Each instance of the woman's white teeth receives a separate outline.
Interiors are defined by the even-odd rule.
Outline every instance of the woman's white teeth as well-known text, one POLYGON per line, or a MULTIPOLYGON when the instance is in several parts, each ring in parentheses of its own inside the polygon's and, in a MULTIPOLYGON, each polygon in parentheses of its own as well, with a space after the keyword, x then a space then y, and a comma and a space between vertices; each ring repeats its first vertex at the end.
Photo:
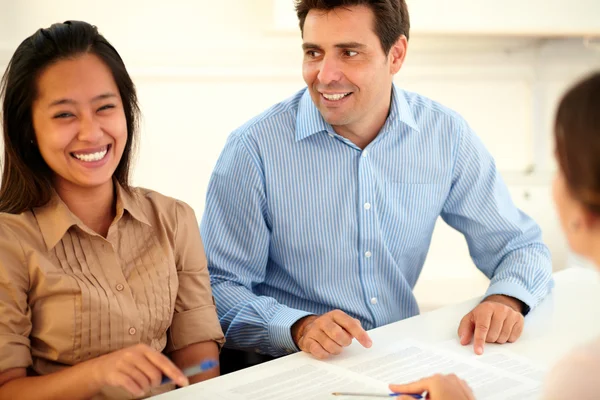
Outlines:
POLYGON ((102 160, 105 156, 107 154, 108 148, 103 149, 105 150, 99 152, 88 154, 79 154, 73 153, 74 157, 82 161, 87 162, 92 162, 102 160))
POLYGON ((351 93, 339 94, 324 94, 323 92, 323 96, 328 100, 335 101, 340 100, 350 94, 351 93))

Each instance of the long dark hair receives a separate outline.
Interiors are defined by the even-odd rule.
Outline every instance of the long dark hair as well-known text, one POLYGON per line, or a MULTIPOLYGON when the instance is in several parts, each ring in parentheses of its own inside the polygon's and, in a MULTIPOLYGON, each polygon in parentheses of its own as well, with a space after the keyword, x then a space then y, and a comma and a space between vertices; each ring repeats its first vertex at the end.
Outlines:
POLYGON ((555 125, 555 134, 556 152, 559 165, 569 189, 573 196, 589 210, 600 216, 600 70, 580 81, 568 90, 561 100, 556 114, 555 125))
POLYGON ((79 21, 68 21, 63 23, 53 24, 50 28, 40 29, 21 43, 16 50, 9 63, 0 85, 0 95, 3 99, 2 116, 3 125, 4 153, 2 180, 0 188, 0 212, 18 214, 32 208, 45 205, 52 196, 52 186, 53 172, 43 159, 35 143, 35 135, 32 118, 32 106, 37 96, 37 81, 42 71, 59 60, 71 58, 84 54, 93 54, 99 57, 110 69, 121 96, 127 123, 128 137, 122 157, 113 176, 125 189, 129 191, 130 167, 137 143, 139 111, 135 87, 119 54, 109 42, 100 34, 95 26, 79 21))

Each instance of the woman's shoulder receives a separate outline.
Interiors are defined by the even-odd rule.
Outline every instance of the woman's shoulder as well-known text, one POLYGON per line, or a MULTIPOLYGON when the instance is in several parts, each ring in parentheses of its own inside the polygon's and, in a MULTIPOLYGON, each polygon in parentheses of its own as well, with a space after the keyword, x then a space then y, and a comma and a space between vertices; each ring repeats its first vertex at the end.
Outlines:
POLYGON ((43 237, 34 215, 31 211, 27 211, 20 214, 0 213, 0 281, 8 279, 14 283, 20 279, 24 286, 27 279, 27 268, 23 268, 31 254, 37 252, 44 251, 45 247, 43 237))
POLYGON ((600 370, 600 338, 597 339, 587 344, 576 349, 561 359, 552 369, 548 375, 545 386, 543 400, 571 398, 586 399, 596 399, 600 390, 600 381, 598 373, 600 370))
POLYGON ((174 207, 179 206, 177 207, 191 208, 187 203, 179 199, 165 195, 157 191, 149 189, 142 187, 132 187, 131 189, 132 195, 141 201, 145 202, 165 208, 171 209, 174 207))
POLYGON ((26 211, 19 214, 15 214, 0 212, 0 240, 26 240, 34 238, 38 239, 40 235, 38 224, 34 214, 30 211, 26 211))
POLYGON ((176 225, 178 220, 190 218, 195 216, 194 210, 186 202, 163 194, 157 191, 141 187, 131 187, 131 195, 136 199, 136 203, 141 207, 146 215, 153 214, 162 221, 174 223, 176 225))

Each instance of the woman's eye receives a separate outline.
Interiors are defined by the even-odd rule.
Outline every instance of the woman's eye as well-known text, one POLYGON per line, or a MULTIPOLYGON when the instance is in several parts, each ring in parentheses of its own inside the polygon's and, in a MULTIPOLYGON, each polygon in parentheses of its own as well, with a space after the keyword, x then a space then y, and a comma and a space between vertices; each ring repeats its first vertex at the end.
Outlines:
POLYGON ((57 114, 53 117, 56 119, 63 119, 68 118, 73 116, 73 114, 66 112, 64 112, 62 113, 57 114))
POLYGON ((101 111, 114 108, 115 106, 111 104, 110 104, 103 106, 98 109, 98 111, 101 111))

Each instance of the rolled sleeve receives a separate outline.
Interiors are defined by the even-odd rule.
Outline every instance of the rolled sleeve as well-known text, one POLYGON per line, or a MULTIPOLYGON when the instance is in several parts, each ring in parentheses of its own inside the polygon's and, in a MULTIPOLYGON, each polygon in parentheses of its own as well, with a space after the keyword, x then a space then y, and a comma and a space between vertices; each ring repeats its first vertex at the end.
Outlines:
POLYGON ((217 318, 215 318, 216 310, 215 306, 205 306, 194 309, 177 313, 173 316, 173 320, 169 332, 169 336, 167 352, 170 352, 184 348, 192 344, 208 341, 215 341, 221 348, 225 341, 223 333, 217 318))
POLYGON ((28 270, 20 243, 15 237, 5 230, 0 230, 0 373, 6 370, 14 368, 26 368, 32 365, 32 360, 29 336, 32 328, 31 313, 27 299, 27 292, 29 284, 28 270))
POLYGON ((32 359, 29 338, 16 334, 0 334, 0 373, 13 368, 26 368, 32 366, 32 359))
POLYGON ((166 352, 171 352, 193 344, 208 341, 215 341, 219 346, 223 346, 225 339, 218 318, 212 294, 206 258, 194 212, 186 203, 178 202, 176 207, 177 223, 177 230, 175 236, 175 254, 179 283, 174 315, 169 331, 166 352))

